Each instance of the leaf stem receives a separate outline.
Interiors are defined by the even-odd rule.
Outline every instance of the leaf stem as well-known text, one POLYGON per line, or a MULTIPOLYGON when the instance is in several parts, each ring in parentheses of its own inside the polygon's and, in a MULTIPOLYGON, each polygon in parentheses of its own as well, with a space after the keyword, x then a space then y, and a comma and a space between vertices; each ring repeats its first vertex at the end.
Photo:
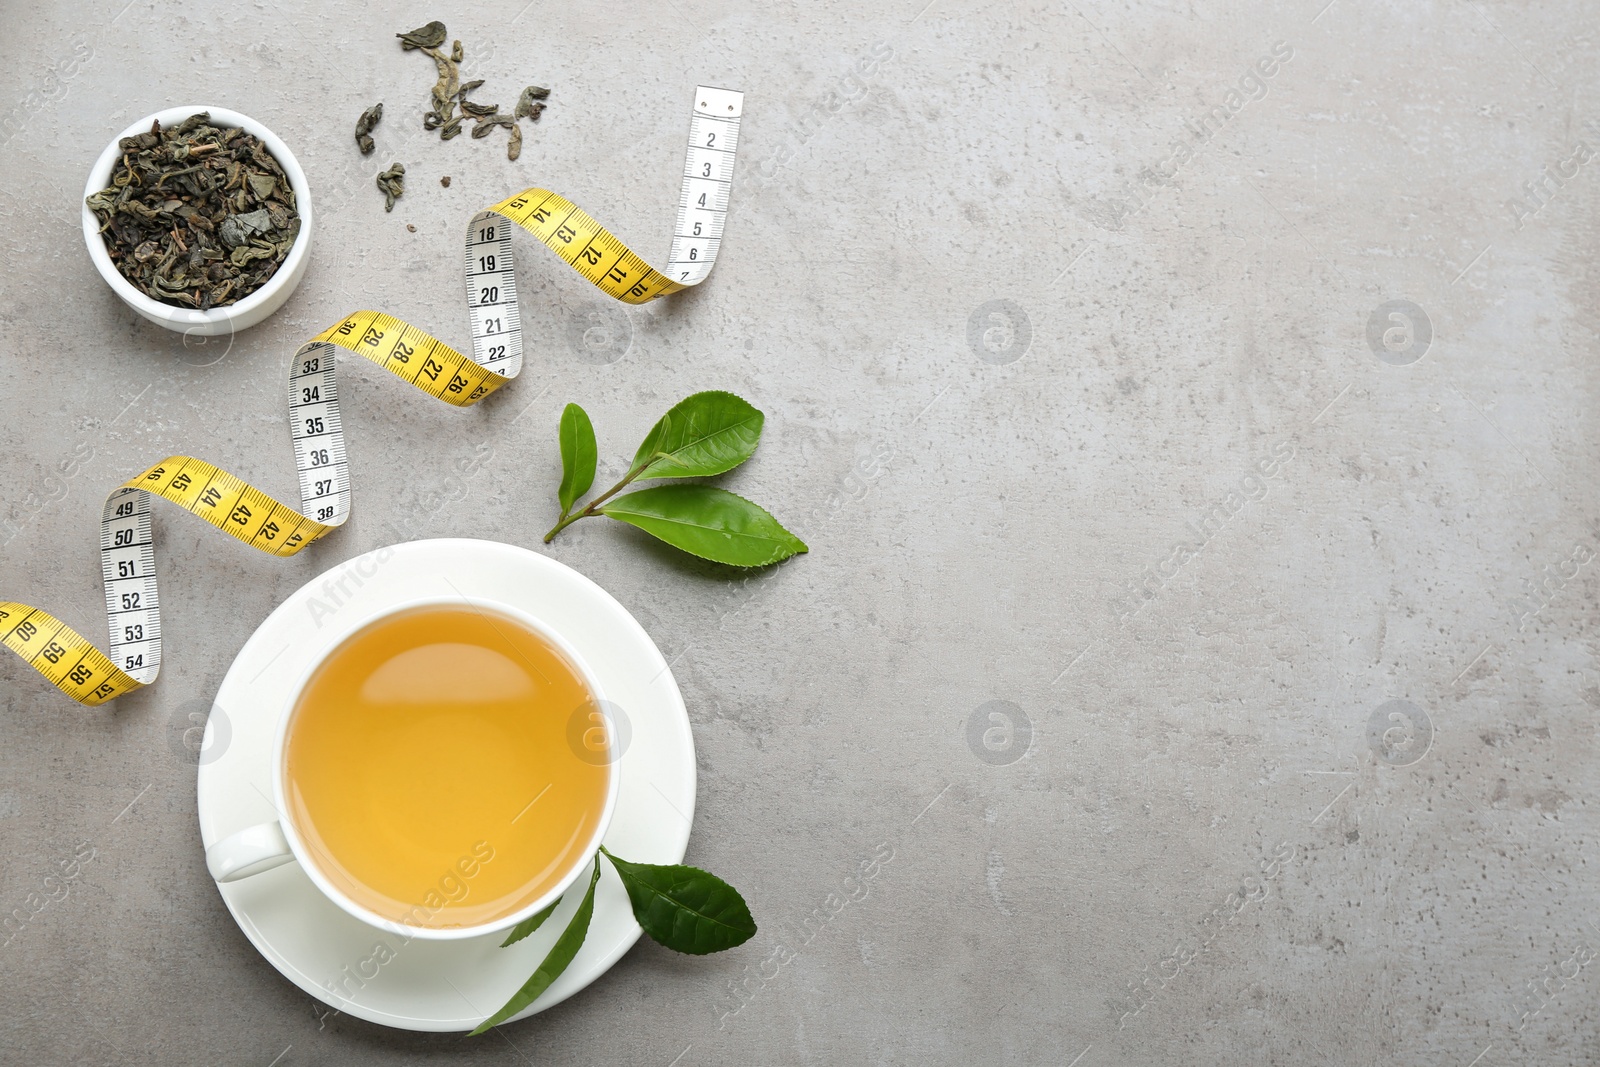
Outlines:
POLYGON ((655 452, 646 463, 636 465, 613 487, 594 499, 580 511, 562 515, 555 526, 544 536, 543 542, 547 544, 562 530, 580 519, 597 514, 597 509, 608 500, 620 492, 641 475, 658 458, 671 458, 666 452, 655 452))

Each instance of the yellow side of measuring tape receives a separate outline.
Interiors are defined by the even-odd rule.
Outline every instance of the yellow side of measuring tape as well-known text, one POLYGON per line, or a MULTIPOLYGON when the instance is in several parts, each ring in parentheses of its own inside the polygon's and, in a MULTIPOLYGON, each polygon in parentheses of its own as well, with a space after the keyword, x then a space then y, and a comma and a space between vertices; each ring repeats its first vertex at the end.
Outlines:
POLYGON ((445 403, 470 407, 519 374, 523 352, 509 221, 533 235, 605 293, 635 305, 696 285, 709 275, 723 234, 742 112, 742 93, 704 86, 697 88, 673 241, 665 270, 656 270, 570 200, 542 189, 529 189, 476 214, 468 225, 465 264, 472 353, 465 354, 398 318, 372 311, 356 312, 300 347, 291 366, 288 389, 290 431, 300 483, 301 505, 292 507, 212 464, 187 456, 171 456, 118 487, 107 498, 101 521, 101 559, 110 629, 110 655, 51 614, 26 604, 0 600, 0 641, 68 696, 87 706, 98 706, 156 681, 161 661, 161 629, 151 513, 152 497, 165 498, 256 549, 289 557, 343 525, 350 513, 351 486, 337 395, 336 348, 355 352, 445 403))

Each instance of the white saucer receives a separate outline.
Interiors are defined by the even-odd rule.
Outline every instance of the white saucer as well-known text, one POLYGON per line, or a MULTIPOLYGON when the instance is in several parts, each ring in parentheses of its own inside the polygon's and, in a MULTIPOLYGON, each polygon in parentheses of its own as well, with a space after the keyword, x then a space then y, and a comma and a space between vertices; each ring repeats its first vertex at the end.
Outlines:
MULTIPOLYGON (((487 598, 518 607, 564 636, 590 666, 621 720, 620 792, 604 845, 624 859, 661 864, 680 863, 685 853, 696 800, 696 764, 690 723, 675 680, 655 644, 628 611, 592 581, 555 560, 521 548, 480 540, 440 539, 399 545, 350 560, 301 588, 268 617, 242 648, 222 684, 206 729, 198 776, 198 814, 205 847, 240 829, 275 818, 270 760, 275 715, 297 678, 329 646, 335 626, 319 626, 332 611, 363 611, 436 594, 487 598)), ((310 995, 345 1013, 379 1024, 419 1031, 468 1031, 503 1005, 534 971, 576 908, 582 893, 570 892, 543 928, 513 947, 501 949, 502 934, 460 941, 402 940, 357 921, 320 894, 296 862, 217 888, 245 935, 282 974, 310 995)), ((641 935, 623 886, 604 861, 589 935, 569 968, 519 1019, 555 1005, 598 979, 641 935)))

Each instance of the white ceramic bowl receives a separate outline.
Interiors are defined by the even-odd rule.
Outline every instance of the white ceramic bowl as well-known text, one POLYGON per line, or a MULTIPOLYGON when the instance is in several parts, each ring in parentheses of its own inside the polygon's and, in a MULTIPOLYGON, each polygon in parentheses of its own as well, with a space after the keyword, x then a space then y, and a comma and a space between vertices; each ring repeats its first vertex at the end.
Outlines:
POLYGON ((265 319, 288 299, 302 278, 308 263, 313 219, 307 179, 297 160, 280 138, 262 124, 242 114, 227 109, 195 105, 170 108, 139 119, 111 141, 92 168, 85 188, 84 199, 108 187, 120 153, 119 140, 149 131, 155 120, 167 127, 200 112, 209 112, 211 124, 220 127, 239 127, 261 140, 289 178, 301 222, 300 232, 286 259, 264 285, 237 303, 207 311, 187 309, 160 302, 140 292, 122 276, 109 257, 96 215, 85 205, 81 208, 86 246, 97 269, 115 293, 141 316, 168 329, 194 336, 222 336, 244 329, 265 319))

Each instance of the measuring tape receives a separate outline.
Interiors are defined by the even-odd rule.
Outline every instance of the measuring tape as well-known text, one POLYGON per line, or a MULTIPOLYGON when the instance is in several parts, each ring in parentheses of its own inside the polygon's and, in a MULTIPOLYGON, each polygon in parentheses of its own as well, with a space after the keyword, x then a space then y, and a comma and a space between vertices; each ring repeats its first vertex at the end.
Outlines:
POLYGON ((470 358, 403 320, 373 311, 356 312, 299 348, 288 378, 289 424, 299 481, 300 507, 290 506, 208 462, 185 456, 171 456, 115 489, 106 500, 101 522, 101 562, 110 632, 109 656, 53 615, 23 603, 0 601, 0 641, 73 699, 94 707, 154 682, 161 666, 161 627, 151 512, 152 497, 166 498, 247 544, 276 556, 291 556, 343 525, 351 513, 351 484, 338 400, 335 354, 340 347, 365 357, 437 399, 463 408, 476 403, 519 374, 524 356, 509 222, 527 230, 607 295, 636 305, 694 286, 710 275, 723 234, 742 115, 742 92, 702 86, 696 92, 674 235, 665 270, 656 270, 571 201, 543 189, 529 189, 476 214, 467 229, 465 275, 472 344, 470 358))

